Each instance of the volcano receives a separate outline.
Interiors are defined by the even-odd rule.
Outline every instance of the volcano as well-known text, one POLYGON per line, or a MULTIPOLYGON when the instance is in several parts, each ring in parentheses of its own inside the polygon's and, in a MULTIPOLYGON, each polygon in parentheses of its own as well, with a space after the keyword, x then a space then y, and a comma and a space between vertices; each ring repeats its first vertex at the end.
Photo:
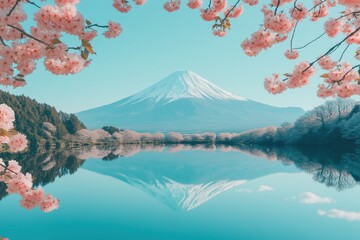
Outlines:
POLYGON ((124 99, 107 105, 84 111, 76 114, 88 128, 100 128, 104 126, 113 126, 125 129, 131 129, 137 131, 159 131, 166 132, 170 131, 189 132, 212 131, 216 132, 227 131, 239 131, 275 125, 279 125, 284 122, 292 122, 305 112, 300 108, 291 107, 285 108, 276 107, 253 101, 224 90, 200 76, 190 71, 177 71, 162 80, 140 92, 124 99))

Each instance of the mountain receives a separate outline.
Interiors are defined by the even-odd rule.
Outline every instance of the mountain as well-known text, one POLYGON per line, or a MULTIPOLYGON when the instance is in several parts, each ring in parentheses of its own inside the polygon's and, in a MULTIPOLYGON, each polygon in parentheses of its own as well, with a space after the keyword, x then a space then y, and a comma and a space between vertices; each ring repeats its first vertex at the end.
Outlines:
POLYGON ((81 168, 97 173, 115 178, 132 186, 148 194, 172 209, 188 211, 192 210, 224 192, 242 185, 248 182, 271 174, 282 173, 295 173, 299 171, 296 168, 283 165, 279 162, 273 162, 263 159, 241 154, 237 152, 201 151, 184 151, 175 153, 165 152, 147 152, 129 157, 121 158, 111 161, 103 161, 96 159, 90 159, 83 164, 81 168))
POLYGON ((77 116, 90 128, 99 128, 106 125, 110 125, 122 128, 131 129, 139 131, 178 131, 182 132, 201 131, 240 131, 252 128, 257 128, 272 125, 279 125, 284 122, 292 122, 304 112, 301 108, 283 108, 275 107, 253 101, 226 91, 214 84, 194 73, 189 71, 179 71, 172 74, 155 84, 136 94, 111 104, 99 107, 78 113, 77 116))
POLYGON ((16 96, 0 90, 0 104, 4 103, 13 109, 15 113, 15 127, 18 132, 25 134, 30 142, 30 149, 37 149, 39 145, 45 143, 49 145, 58 140, 62 139, 69 134, 73 134, 78 130, 85 128, 85 127, 74 114, 67 114, 63 112, 59 112, 52 106, 45 104, 38 103, 37 101, 25 96, 16 96))

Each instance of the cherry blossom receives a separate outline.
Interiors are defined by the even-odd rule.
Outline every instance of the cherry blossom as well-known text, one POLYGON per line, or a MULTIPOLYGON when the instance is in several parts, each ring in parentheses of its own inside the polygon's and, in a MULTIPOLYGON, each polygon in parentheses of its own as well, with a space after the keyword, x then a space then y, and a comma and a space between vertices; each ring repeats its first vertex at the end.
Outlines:
POLYGON ((115 23, 111 21, 108 24, 108 29, 105 33, 104 31, 104 36, 107 38, 114 38, 121 34, 122 30, 121 25, 117 23, 115 23))
POLYGON ((203 1, 201 0, 189 0, 187 4, 188 7, 192 9, 195 9, 201 7, 201 6, 203 3, 203 1))
POLYGON ((14 152, 19 152, 24 150, 27 146, 28 142, 25 135, 18 133, 10 138, 9 142, 7 143, 9 146, 9 151, 14 152))
MULTIPOLYGON (((5 161, 0 158, 0 182, 6 183, 6 191, 10 194, 18 194, 22 197, 20 204, 27 209, 31 209, 38 206, 45 212, 49 212, 59 207, 59 200, 54 198, 50 195, 46 196, 44 192, 41 188, 37 189, 33 189, 33 181, 31 173, 22 173, 22 168, 16 160, 5 161)), ((4 104, 0 104, 0 149, 4 149, 4 145, 8 147, 7 150, 10 152, 17 152, 25 150, 28 143, 26 136, 20 133, 13 132, 15 116, 14 111, 8 106, 4 104)))
POLYGON ((299 54, 298 51, 294 50, 286 50, 285 54, 284 54, 286 58, 291 59, 289 60, 293 60, 297 58, 298 58, 299 54))
POLYGON ((164 9, 169 12, 173 12, 179 10, 180 8, 181 0, 168 0, 170 1, 166 1, 163 5, 164 9))
POLYGON ((8 106, 4 104, 0 104, 0 128, 1 128, 5 130, 9 130, 13 128, 14 127, 13 123, 15 120, 15 114, 13 110, 8 106))
MULTIPOLYGON (((95 54, 91 42, 99 37, 98 31, 105 29, 101 34, 107 38, 114 38, 120 35, 122 31, 121 25, 110 20, 107 25, 93 23, 84 17, 77 7, 81 0, 56 0, 52 2, 41 1, 41 6, 36 10, 32 20, 27 14, 24 6, 30 3, 27 1, 8 0, 0 2, 0 84, 6 86, 21 87, 26 85, 26 77, 34 73, 39 65, 38 61, 42 61, 46 69, 52 73, 62 75, 75 74, 89 66, 92 61, 91 55, 95 54), (74 36, 79 39, 79 45, 71 46, 65 42, 67 35, 74 36), (23 24, 31 26, 24 29, 23 24)), ((328 52, 324 52, 322 56, 310 63, 313 68, 317 61, 323 70, 333 69, 337 63, 329 60, 330 55, 339 49, 343 43, 350 44, 349 51, 353 51, 353 45, 360 45, 360 4, 358 0, 321 0, 305 1, 283 0, 266 0, 261 8, 264 17, 263 21, 259 21, 260 29, 256 30, 240 44, 247 56, 256 56, 265 50, 287 40, 290 40, 290 49, 285 52, 286 58, 290 60, 297 59, 301 48, 293 48, 293 41, 297 34, 297 26, 307 19, 313 21, 324 19, 324 27, 326 35, 332 38, 341 36, 342 41, 328 52), (337 11, 333 14, 329 15, 331 8, 337 11)), ((221 38, 227 35, 233 23, 233 19, 238 17, 246 11, 241 2, 250 7, 260 4, 260 0, 208 0, 187 0, 185 4, 190 8, 195 9, 201 8, 199 15, 203 20, 213 22, 212 34, 221 38)), ((143 6, 148 0, 113 0, 113 7, 121 13, 126 13, 130 11, 133 5, 143 6)), ((181 0, 164 0, 163 6, 166 11, 173 12, 179 10, 182 4, 181 0)), ((360 55, 358 51, 354 54, 356 60, 360 59, 360 55)), ((351 86, 357 83, 357 79, 352 79, 351 86)), ((311 43, 319 40, 321 38, 315 38, 311 43)), ((357 94, 356 86, 353 94, 357 94)), ((9 140, 3 138, 2 142, 9 140)), ((335 95, 337 91, 332 91, 335 95)))

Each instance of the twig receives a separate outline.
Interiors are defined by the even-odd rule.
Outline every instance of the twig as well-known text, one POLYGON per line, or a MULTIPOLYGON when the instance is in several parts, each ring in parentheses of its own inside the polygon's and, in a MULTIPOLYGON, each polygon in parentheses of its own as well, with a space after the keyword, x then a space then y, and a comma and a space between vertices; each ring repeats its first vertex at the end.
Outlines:
POLYGON ((230 13, 231 12, 235 9, 238 4, 239 4, 240 0, 237 0, 237 1, 234 6, 230 9, 222 20, 221 23, 223 23, 228 17, 228 16, 230 13))
POLYGON ((86 25, 85 29, 94 27, 107 28, 110 26, 106 25, 101 25, 95 24, 91 24, 87 26, 86 25))
POLYGON ((349 43, 342 53, 338 61, 340 62, 342 59, 345 53, 348 49, 350 45, 349 43))
POLYGON ((332 53, 338 49, 341 45, 343 43, 349 38, 359 31, 360 29, 360 27, 358 28, 350 34, 343 39, 343 40, 332 47, 324 54, 311 63, 309 65, 303 72, 307 71, 310 68, 318 61, 324 57, 332 53))
POLYGON ((325 32, 313 40, 301 47, 295 48, 293 49, 296 50, 302 49, 308 46, 322 37, 326 34, 325 32))
POLYGON ((0 41, 4 46, 8 46, 5 42, 1 36, 0 37, 0 41))
POLYGON ((7 17, 9 17, 15 9, 21 0, 16 0, 15 4, 13 6, 10 10, 8 14, 7 13, 7 17))
POLYGON ((37 38, 27 33, 23 30, 15 26, 8 24, 7 26, 17 30, 18 31, 24 35, 35 40, 48 46, 51 46, 51 44, 49 44, 40 39, 37 38))
POLYGON ((275 16, 277 13, 277 11, 280 5, 281 1, 282 0, 278 0, 277 5, 275 9, 274 14, 275 16))
POLYGON ((293 42, 295 34, 299 21, 297 21, 294 27, 290 42, 290 49, 292 52, 293 48, 293 42))
POLYGON ((27 0, 25 1, 32 5, 36 6, 38 8, 42 8, 34 2, 30 1, 31 0, 27 0))

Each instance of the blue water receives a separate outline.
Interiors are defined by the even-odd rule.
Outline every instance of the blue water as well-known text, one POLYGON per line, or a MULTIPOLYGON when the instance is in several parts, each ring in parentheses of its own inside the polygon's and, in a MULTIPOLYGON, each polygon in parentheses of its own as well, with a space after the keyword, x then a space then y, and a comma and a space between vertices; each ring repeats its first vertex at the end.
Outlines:
POLYGON ((143 152, 127 157, 120 157, 110 161, 90 157, 74 174, 59 177, 53 182, 47 184, 44 189, 61 200, 60 208, 53 212, 46 214, 37 209, 28 211, 20 207, 18 196, 10 195, 0 201, 0 236, 5 236, 11 239, 61 240, 66 239, 157 239, 183 239, 206 240, 217 239, 221 240, 234 239, 356 239, 360 239, 360 188, 353 174, 349 174, 343 167, 326 169, 326 177, 336 175, 332 180, 347 177, 340 183, 331 184, 323 178, 310 173, 309 168, 318 169, 323 163, 317 165, 313 161, 305 166, 295 161, 282 161, 236 152, 187 150, 173 153, 167 151, 161 152, 143 152), (322 198, 329 198, 331 202, 306 204, 301 202, 306 192, 310 192, 322 198), (333 209, 346 212, 345 217, 320 215, 333 209), (354 219, 348 218, 355 215, 354 219))

